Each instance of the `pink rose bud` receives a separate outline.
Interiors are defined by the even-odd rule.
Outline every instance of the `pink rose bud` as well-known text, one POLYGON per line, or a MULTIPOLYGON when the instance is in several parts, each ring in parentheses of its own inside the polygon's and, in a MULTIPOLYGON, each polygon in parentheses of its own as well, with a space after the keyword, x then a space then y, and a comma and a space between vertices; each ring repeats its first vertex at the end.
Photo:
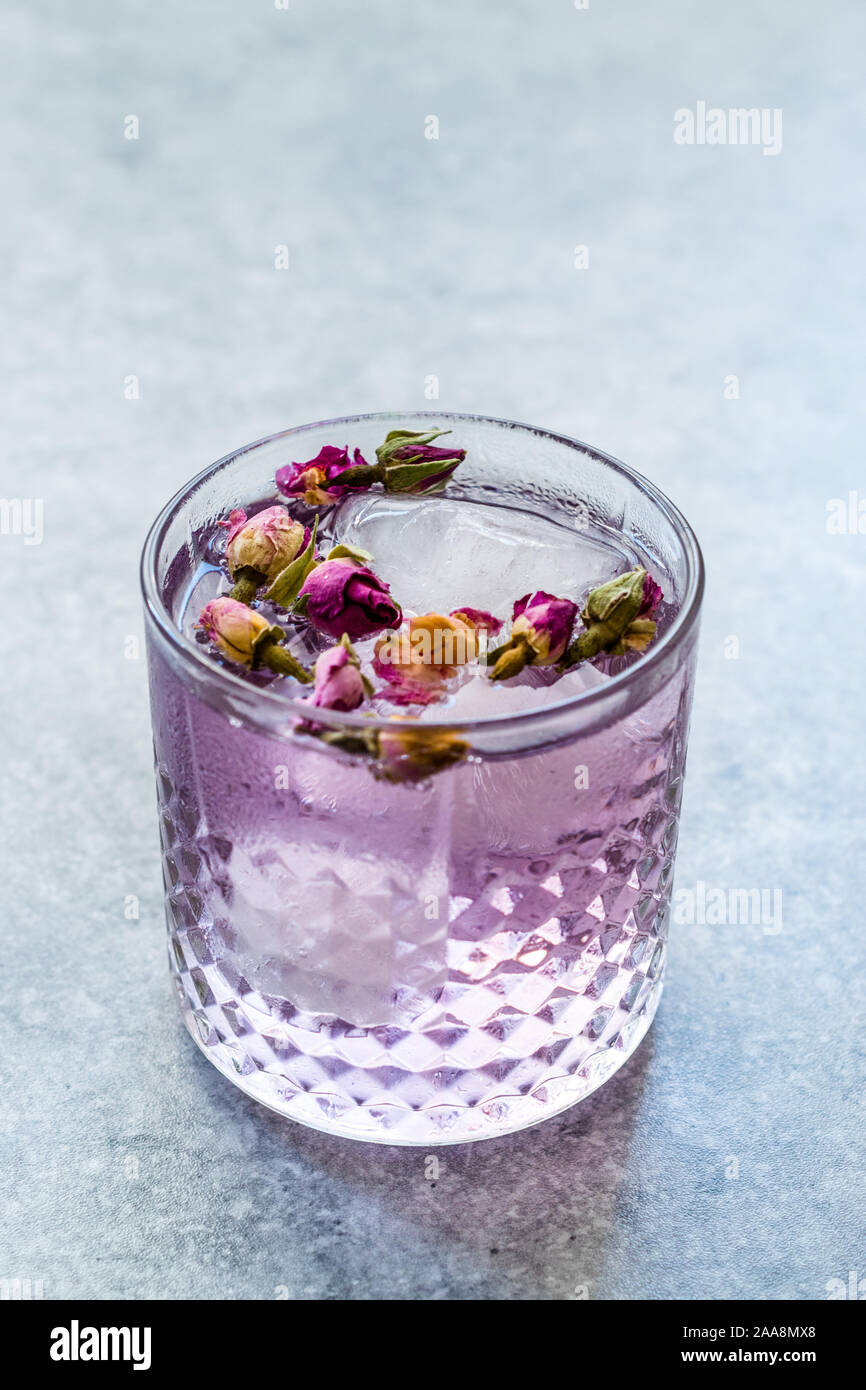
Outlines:
POLYGON ((342 449, 326 444, 315 458, 306 462, 292 462, 278 469, 275 475, 276 486, 285 496, 302 498, 310 505, 325 505, 343 496, 354 488, 370 486, 378 477, 376 468, 368 465, 357 447, 350 460, 348 446, 342 449))
POLYGON ((199 624, 220 651, 232 661, 250 666, 254 664, 256 647, 272 627, 263 616, 243 603, 229 597, 220 597, 209 602, 200 614, 199 624))
POLYGON ((295 610, 305 615, 314 626, 338 640, 345 634, 353 642, 383 629, 398 627, 402 616, 401 609, 390 596, 389 586, 382 581, 367 567, 347 557, 324 561, 309 572, 300 590, 295 610))
POLYGON ((566 650, 577 613, 577 605, 566 599, 560 599, 541 590, 522 598, 514 603, 512 632, 509 641, 487 659, 493 663, 492 680, 508 679, 518 674, 527 664, 550 665, 556 663, 566 650))
POLYGON ((344 640, 321 654, 316 661, 314 671, 315 689, 308 702, 317 707, 346 711, 350 711, 362 703, 367 693, 367 686, 361 672, 357 655, 349 642, 344 640))
POLYGON ((431 445, 434 439, 450 432, 437 429, 421 432, 398 429, 388 433, 384 443, 375 450, 386 492, 426 493, 440 489, 464 459, 466 453, 465 449, 445 448, 431 445))
POLYGON ((306 528, 291 517, 284 506, 277 505, 266 509, 249 518, 243 510, 231 511, 228 521, 229 529, 225 552, 226 561, 230 576, 235 579, 240 569, 250 569, 262 577, 261 582, 272 579, 296 557, 306 543, 306 528))
POLYGON ((543 591, 539 591, 534 594, 525 596, 514 604, 512 635, 524 636, 534 653, 534 664, 546 665, 555 663, 566 649, 577 614, 577 605, 569 600, 557 598, 543 591))
POLYGON ((311 673, 299 663, 282 643, 285 633, 280 627, 271 624, 258 612, 229 595, 211 600, 201 612, 198 625, 206 632, 219 651, 233 662, 252 667, 266 666, 280 675, 288 675, 307 685, 312 679, 311 673))

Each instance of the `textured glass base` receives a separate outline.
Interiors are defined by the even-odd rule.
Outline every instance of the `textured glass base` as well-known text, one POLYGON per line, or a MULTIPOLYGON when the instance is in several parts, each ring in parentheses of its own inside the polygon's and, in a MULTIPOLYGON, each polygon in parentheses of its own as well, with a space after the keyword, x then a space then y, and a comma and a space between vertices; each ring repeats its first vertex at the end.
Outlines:
MULTIPOLYGON (((184 1020, 193 1039, 217 1069, 254 1099, 287 1118, 337 1136, 379 1143, 431 1147, 498 1137, 536 1124, 578 1103, 610 1078, 633 1054, 648 1030, 660 1001, 663 979, 663 957, 655 956, 655 978, 643 978, 641 995, 630 1012, 593 1042, 586 1034, 573 1039, 559 1037, 563 1059, 570 1054, 575 1063, 569 1071, 555 1064, 541 1068, 537 1051, 530 1060, 537 1084, 521 1087, 520 1074, 530 1059, 500 1057, 500 1063, 474 1072, 457 1067, 447 1047, 447 1026, 441 1027, 439 1052, 413 1070, 408 1057, 402 1067, 394 1064, 395 1030, 345 1028, 342 1047, 335 1047, 333 1022, 323 1017, 321 1035, 311 1034, 307 1056, 300 1056, 288 1039, 286 1026, 264 1016, 256 1033, 233 1035, 239 1022, 250 1023, 255 998, 217 1003, 213 995, 203 990, 201 969, 186 969, 175 937, 171 962, 184 1020), (428 1098, 412 1102, 412 1091, 428 1098), (495 1079, 497 1069, 504 1073, 498 1085, 495 1079)), ((419 1039, 407 1033, 407 1047, 414 1052, 419 1039)))

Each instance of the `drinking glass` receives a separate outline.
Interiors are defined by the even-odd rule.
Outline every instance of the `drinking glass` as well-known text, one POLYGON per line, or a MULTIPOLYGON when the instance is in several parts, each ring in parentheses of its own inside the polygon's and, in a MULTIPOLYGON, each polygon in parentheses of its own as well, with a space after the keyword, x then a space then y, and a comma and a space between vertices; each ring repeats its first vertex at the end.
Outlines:
MULTIPOLYGON (((165 506, 148 535, 142 560, 156 772, 171 969, 187 1030, 211 1062, 246 1093, 285 1116, 336 1135, 394 1144, 436 1145, 501 1135, 541 1121, 588 1095, 625 1063, 648 1030, 661 996, 703 577, 699 546, 681 514, 651 483, 596 449, 547 431, 501 420, 426 412, 357 416, 294 428, 235 451, 200 473, 165 506), (387 780, 366 757, 297 732, 310 707, 244 671, 220 665, 182 624, 209 539, 231 508, 274 496, 274 469, 346 441, 369 458, 390 428, 448 428, 468 456, 447 487, 446 499, 489 520, 491 536, 543 520, 575 555, 623 554, 646 567, 665 591, 657 639, 641 656, 604 658, 576 694, 548 685, 544 702, 466 717, 459 710, 424 715, 426 730, 470 745, 464 759, 416 781, 387 780)), ((378 717, 316 709, 317 722, 339 729, 394 726, 378 717)), ((511 598, 536 588, 535 546, 514 560, 520 582, 511 598)), ((472 575, 465 576, 465 603, 473 604, 472 575)))

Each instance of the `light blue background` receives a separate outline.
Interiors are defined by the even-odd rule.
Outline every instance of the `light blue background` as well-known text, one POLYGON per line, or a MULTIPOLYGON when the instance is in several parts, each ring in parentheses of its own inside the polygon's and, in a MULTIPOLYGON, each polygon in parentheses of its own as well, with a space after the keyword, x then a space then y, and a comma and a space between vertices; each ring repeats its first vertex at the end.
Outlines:
POLYGON ((0 1137, 6 1202, 0 1277, 42 1279, 46 1297, 271 1298, 281 1285, 297 1298, 516 1299, 724 1297, 824 1299, 830 1279, 866 1274, 863 1240, 863 534, 827 534, 827 500, 866 490, 863 462, 864 6, 855 1, 733 0, 729 3, 532 0, 293 0, 287 12, 266 1, 5 3, 0 260, 9 274, 3 335, 2 495, 44 499, 44 543, 2 535, 6 803, 0 1137), (136 560, 149 519, 184 479, 232 447, 291 424, 354 411, 424 407, 427 376, 439 377, 441 407, 526 420, 578 436, 630 462, 675 498, 701 537, 710 571, 677 884, 781 889, 784 928, 677 926, 665 997, 651 1036, 620 1076, 572 1113, 515 1138, 442 1152, 439 1182, 425 1180, 425 1154, 335 1141, 284 1123, 241 1096, 210 1067, 183 1033, 166 972, 144 661, 124 656, 127 639, 141 634, 136 560), (783 150, 675 145, 673 112, 697 103, 782 108, 783 150), (124 920, 126 895, 140 898, 140 920, 124 920), (273 268, 279 244, 289 246, 290 270, 273 268), (140 118, 139 140, 123 138, 129 114, 140 118), (439 140, 425 139, 426 116, 439 117, 439 140), (573 268, 577 244, 589 250, 588 269, 573 268))

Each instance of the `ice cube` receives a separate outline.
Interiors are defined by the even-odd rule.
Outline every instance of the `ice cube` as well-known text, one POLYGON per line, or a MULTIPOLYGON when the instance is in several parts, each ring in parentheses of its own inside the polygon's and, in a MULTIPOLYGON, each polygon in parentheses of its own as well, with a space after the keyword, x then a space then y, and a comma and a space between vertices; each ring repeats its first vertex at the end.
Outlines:
POLYGON ((488 610, 507 622, 515 599, 539 589, 576 600, 634 562, 620 536, 603 538, 518 508, 454 499, 368 494, 346 500, 336 511, 333 524, 338 541, 358 546, 373 554, 372 568, 390 585, 395 599, 411 612, 451 611, 465 604, 488 610))
POLYGON ((388 861, 331 852, 324 863, 304 849, 283 845, 264 863, 260 854, 254 870, 242 878, 232 903, 240 941, 240 960, 251 982, 261 991, 284 997, 301 1010, 334 1014, 356 1026, 371 1027, 406 1022, 427 1009, 445 980, 448 884, 442 864, 422 864, 411 878, 400 864, 394 870, 388 861), (443 904, 443 918, 430 918, 427 906, 443 904))
MULTIPOLYGON (((303 1011, 333 1014, 354 1025, 368 1027, 404 1024, 430 1008, 445 980, 450 891, 448 853, 453 789, 449 778, 437 778, 423 790, 373 780, 368 768, 315 748, 297 748, 288 766, 289 784, 279 795, 287 799, 284 809, 265 824, 253 817, 247 831, 235 828, 231 856, 231 917, 237 936, 238 968, 261 993, 282 997, 303 1011), (355 837, 346 837, 347 817, 364 826, 355 837), (292 808, 303 805, 302 817, 292 808)), ((221 915, 220 905, 212 903, 213 916, 221 915)), ((264 772, 270 756, 263 748, 264 772)))

